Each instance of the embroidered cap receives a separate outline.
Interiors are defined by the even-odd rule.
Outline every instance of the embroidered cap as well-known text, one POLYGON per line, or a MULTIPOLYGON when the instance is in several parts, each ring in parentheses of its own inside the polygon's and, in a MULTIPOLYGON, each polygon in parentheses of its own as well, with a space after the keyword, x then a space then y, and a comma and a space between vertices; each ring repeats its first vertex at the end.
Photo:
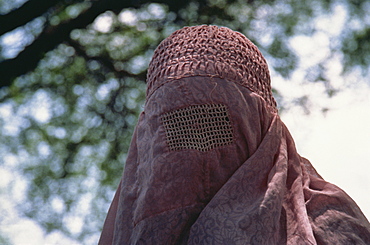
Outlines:
POLYGON ((242 34, 225 27, 201 25, 202 26, 185 27, 176 31, 167 38, 161 42, 155 51, 152 59, 149 65, 147 79, 147 99, 158 88, 170 80, 193 76, 216 76, 239 84, 246 87, 261 96, 272 109, 277 112, 276 102, 272 95, 270 76, 267 63, 262 54, 254 44, 242 34))

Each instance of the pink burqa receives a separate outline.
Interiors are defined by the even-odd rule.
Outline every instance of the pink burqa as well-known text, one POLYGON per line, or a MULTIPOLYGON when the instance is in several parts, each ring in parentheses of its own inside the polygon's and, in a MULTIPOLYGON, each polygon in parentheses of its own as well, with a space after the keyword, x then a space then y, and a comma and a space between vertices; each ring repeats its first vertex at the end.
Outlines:
POLYGON ((135 129, 126 164, 124 174, 107 216, 99 244, 286 244, 370 244, 370 224, 354 201, 340 188, 323 180, 308 161, 297 153, 292 137, 278 115, 275 101, 271 93, 269 70, 265 60, 254 44, 241 34, 230 29, 213 26, 197 26, 180 29, 162 42, 156 50, 148 71, 148 83, 146 104, 135 129))

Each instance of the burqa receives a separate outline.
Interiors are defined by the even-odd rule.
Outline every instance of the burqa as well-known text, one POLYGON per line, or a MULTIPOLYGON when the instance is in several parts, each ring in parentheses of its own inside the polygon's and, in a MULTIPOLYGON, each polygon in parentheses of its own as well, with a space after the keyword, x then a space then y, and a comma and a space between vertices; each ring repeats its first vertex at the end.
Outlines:
POLYGON ((156 50, 148 70, 146 104, 135 129, 122 179, 108 213, 99 244, 295 244, 370 244, 370 224, 354 201, 341 189, 323 179, 315 170, 309 161, 298 154, 289 131, 278 116, 276 104, 271 92, 270 77, 267 64, 257 47, 243 35, 227 28, 203 25, 183 28, 175 32, 161 43, 156 50))

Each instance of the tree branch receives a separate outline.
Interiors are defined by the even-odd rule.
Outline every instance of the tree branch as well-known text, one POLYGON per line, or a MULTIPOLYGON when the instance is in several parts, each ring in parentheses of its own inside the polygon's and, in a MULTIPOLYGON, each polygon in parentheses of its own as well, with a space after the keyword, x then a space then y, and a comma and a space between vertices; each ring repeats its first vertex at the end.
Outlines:
POLYGON ((85 27, 89 24, 101 13, 109 9, 108 5, 104 3, 106 1, 99 0, 92 3, 91 7, 80 14, 77 18, 69 20, 54 27, 50 26, 42 33, 39 36, 33 43, 28 46, 16 57, 12 59, 5 60, 0 63, 0 69, 2 72, 2 83, 0 87, 10 85, 13 79, 30 71, 36 68, 38 63, 43 57, 45 53, 55 48, 59 44, 68 39, 70 32, 75 29, 85 27))
MULTIPOLYGON (((9 86, 15 78, 35 69, 37 66, 39 61, 43 58, 45 53, 55 48, 59 44, 68 39, 71 31, 75 29, 84 28, 95 20, 98 15, 108 10, 117 11, 129 7, 139 7, 143 4, 150 2, 164 3, 168 5, 170 11, 177 12, 187 4, 186 1, 178 1, 162 0, 154 1, 122 0, 96 0, 91 2, 91 6, 83 12, 75 19, 71 19, 56 26, 50 26, 43 31, 33 43, 28 46, 14 58, 5 60, 0 63, 1 78, 0 87, 9 86)), ((42 0, 29 0, 34 3, 42 0)))
POLYGON ((38 17, 48 11, 51 7, 55 5, 62 0, 29 0, 20 7, 4 15, 0 15, 0 23, 4 23, 0 25, 0 36, 16 28, 24 25, 35 18, 38 17))

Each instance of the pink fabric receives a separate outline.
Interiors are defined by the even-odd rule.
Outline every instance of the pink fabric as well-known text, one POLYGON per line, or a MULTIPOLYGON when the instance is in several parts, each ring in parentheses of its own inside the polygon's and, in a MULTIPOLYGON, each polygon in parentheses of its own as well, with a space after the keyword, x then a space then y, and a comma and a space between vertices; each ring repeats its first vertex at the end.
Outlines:
MULTIPOLYGON (((352 199, 338 187, 323 180, 317 173, 309 161, 301 157, 296 151, 293 139, 278 115, 268 91, 256 92, 255 88, 269 91, 269 81, 260 81, 266 86, 250 86, 221 75, 213 70, 204 70, 201 65, 198 70, 189 65, 180 67, 182 75, 167 74, 157 75, 151 81, 150 88, 155 88, 148 93, 145 108, 140 117, 134 133, 123 177, 108 213, 99 244, 366 244, 370 244, 370 224, 352 199), (169 128, 164 125, 166 115, 178 121, 178 127, 169 128), (231 132, 232 141, 223 141, 217 138, 221 131, 231 132), (170 137, 176 137, 177 148, 171 147, 170 137), (197 110, 202 116, 191 114, 197 110), (220 106, 227 111, 219 111, 220 106)), ((201 26, 205 30, 218 31, 216 27, 201 26)), ((152 66, 149 71, 156 71, 152 66)))

